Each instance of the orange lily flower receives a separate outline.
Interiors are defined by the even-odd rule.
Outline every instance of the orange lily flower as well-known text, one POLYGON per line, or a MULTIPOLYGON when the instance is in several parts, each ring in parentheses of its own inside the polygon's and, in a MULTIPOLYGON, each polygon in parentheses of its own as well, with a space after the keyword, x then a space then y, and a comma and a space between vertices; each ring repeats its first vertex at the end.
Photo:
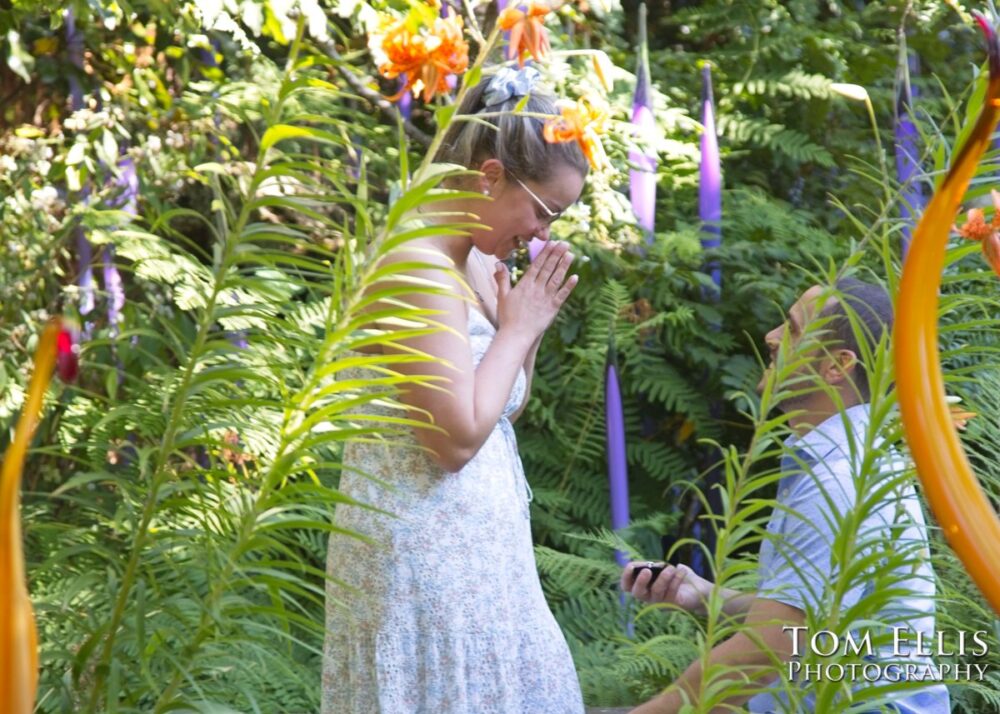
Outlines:
POLYGON ((992 189, 991 194, 994 206, 994 216, 990 223, 986 223, 983 210, 976 208, 968 211, 966 224, 955 228, 961 236, 971 240, 981 241, 983 255, 996 274, 1000 277, 1000 193, 992 189))
POLYGON ((945 397, 949 410, 952 422, 958 430, 963 430, 967 427, 968 421, 978 416, 978 413, 966 410, 961 404, 961 397, 949 395, 945 397))
POLYGON ((436 94, 449 92, 448 76, 466 72, 469 60, 468 53, 469 47, 463 36, 463 18, 450 9, 447 17, 436 17, 431 25, 424 24, 412 14, 400 19, 387 15, 383 15, 379 32, 372 34, 369 45, 384 54, 385 60, 379 66, 379 72, 388 79, 392 79, 405 74, 406 80, 402 89, 389 100, 396 101, 406 92, 412 89, 415 96, 422 93, 424 102, 430 102, 436 94))
POLYGON ((21 475, 27 451, 38 423, 44 396, 56 366, 62 374, 76 373, 72 341, 59 320, 55 319, 48 324, 42 334, 34 358, 34 368, 28 388, 26 400, 17 424, 13 439, 7 449, 0 472, 0 601, 7 602, 7 611, 0 621, 0 690, 3 694, 4 711, 13 714, 30 714, 34 709, 38 675, 37 631, 30 598, 27 589, 19 510, 21 475))
POLYGON ((983 210, 976 208, 968 211, 966 223, 956 229, 961 236, 971 240, 981 240, 990 235, 993 231, 992 226, 985 221, 983 210))
POLYGON ((566 104, 561 107, 561 115, 547 120, 543 129, 543 136, 549 143, 577 142, 592 168, 599 169, 608 165, 608 160, 599 135, 607 132, 608 116, 606 108, 597 106, 584 98, 572 104, 566 104))
POLYGON ((951 418, 956 427, 960 430, 965 430, 969 420, 978 416, 978 413, 964 410, 959 405, 952 405, 950 408, 951 418))
POLYGON ((501 29, 510 33, 508 43, 508 60, 517 58, 519 66, 523 66, 526 54, 539 61, 548 54, 550 47, 548 32, 544 24, 544 17, 554 8, 543 2, 528 2, 526 11, 513 7, 502 10, 497 21, 501 29))

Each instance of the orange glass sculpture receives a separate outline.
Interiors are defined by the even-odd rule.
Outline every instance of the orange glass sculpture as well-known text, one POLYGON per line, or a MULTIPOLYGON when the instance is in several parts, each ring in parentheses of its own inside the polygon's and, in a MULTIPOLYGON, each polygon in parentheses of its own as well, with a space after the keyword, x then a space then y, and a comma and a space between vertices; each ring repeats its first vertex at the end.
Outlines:
POLYGON ((30 714, 34 708, 38 676, 37 634, 31 602, 27 590, 19 508, 21 477, 27 451, 38 423, 44 396, 56 367, 65 380, 74 378, 77 370, 73 337, 57 318, 46 326, 39 340, 25 402, 11 443, 6 451, 0 473, 0 601, 6 604, 4 615, 0 617, 0 698, 5 714, 30 714))
POLYGON ((895 366, 901 415, 907 441, 911 451, 930 506, 947 539, 994 610, 1000 612, 1000 520, 974 474, 962 446, 945 393, 938 344, 938 296, 949 234, 960 204, 982 155, 988 148, 1000 114, 1000 45, 994 28, 982 15, 975 16, 986 36, 989 61, 989 76, 984 105, 973 129, 928 206, 914 234, 902 274, 895 331, 895 366))

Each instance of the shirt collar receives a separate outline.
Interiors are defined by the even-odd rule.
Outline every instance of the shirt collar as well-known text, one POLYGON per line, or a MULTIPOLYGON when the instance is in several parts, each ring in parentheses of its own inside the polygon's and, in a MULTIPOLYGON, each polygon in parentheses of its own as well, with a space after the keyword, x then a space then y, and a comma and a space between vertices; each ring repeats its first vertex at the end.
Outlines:
POLYGON ((784 442, 787 452, 782 458, 782 470, 795 470, 799 468, 798 461, 814 463, 829 457, 835 452, 841 452, 836 455, 851 459, 851 443, 848 437, 846 425, 850 425, 856 448, 864 443, 870 416, 870 404, 862 403, 848 408, 831 416, 803 435, 791 435, 784 442))

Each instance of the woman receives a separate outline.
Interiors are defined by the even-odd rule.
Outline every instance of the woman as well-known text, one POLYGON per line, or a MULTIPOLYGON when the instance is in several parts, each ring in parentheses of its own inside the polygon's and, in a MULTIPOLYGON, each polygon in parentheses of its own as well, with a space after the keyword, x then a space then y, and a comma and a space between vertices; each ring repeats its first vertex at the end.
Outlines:
MULTIPOLYGON (((523 472, 511 423, 523 408, 540 339, 577 282, 566 275, 573 258, 565 243, 549 242, 515 286, 500 261, 534 236, 547 241, 550 224, 579 197, 588 166, 576 144, 549 144, 542 138, 542 120, 509 113, 475 122, 457 121, 447 135, 442 159, 481 172, 460 188, 477 191, 491 200, 456 199, 441 209, 476 213, 484 226, 465 237, 442 236, 411 243, 386 260, 434 262, 443 268, 412 273, 450 286, 454 296, 410 295, 408 302, 441 312, 437 318, 448 330, 410 341, 407 345, 448 361, 444 364, 398 365, 398 370, 447 378, 445 390, 414 386, 401 398, 418 413, 427 413, 440 430, 414 429, 412 440, 426 451, 350 442, 345 448, 341 491, 392 516, 342 504, 337 508, 335 525, 370 536, 370 543, 346 536, 331 537, 328 561, 327 624, 323 679, 323 712, 330 714, 426 712, 430 714, 580 713, 584 706, 569 649, 544 599, 533 556, 529 517, 530 491, 523 472), (477 296, 474 305, 457 279, 442 269, 451 266, 465 277, 477 296)), ((534 83, 535 70, 504 70, 471 89, 458 114, 512 112, 534 83)), ((533 114, 555 114, 552 101, 532 90, 524 111, 533 114)), ((365 376, 360 369, 342 378, 365 376)))

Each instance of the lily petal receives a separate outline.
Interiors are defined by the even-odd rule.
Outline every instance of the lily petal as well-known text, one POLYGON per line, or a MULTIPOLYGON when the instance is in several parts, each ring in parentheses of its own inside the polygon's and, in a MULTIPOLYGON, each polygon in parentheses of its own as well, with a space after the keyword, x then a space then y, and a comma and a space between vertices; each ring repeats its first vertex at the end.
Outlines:
POLYGON ((987 262, 998 276, 1000 276, 1000 234, 993 232, 982 241, 982 248, 984 256, 987 262))

